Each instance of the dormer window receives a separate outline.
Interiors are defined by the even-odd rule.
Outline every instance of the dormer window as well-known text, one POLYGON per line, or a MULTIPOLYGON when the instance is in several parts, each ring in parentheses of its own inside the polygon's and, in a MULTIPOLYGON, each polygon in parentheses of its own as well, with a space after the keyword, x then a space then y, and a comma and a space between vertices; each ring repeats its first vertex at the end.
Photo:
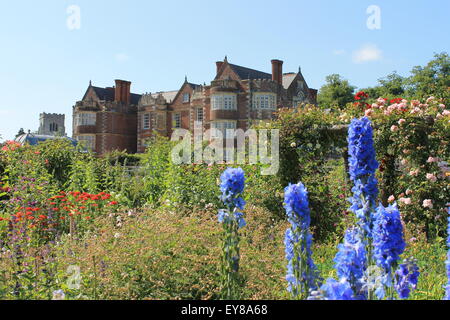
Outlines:
POLYGON ((188 103, 190 101, 190 97, 189 93, 184 93, 183 96, 183 103, 188 103))

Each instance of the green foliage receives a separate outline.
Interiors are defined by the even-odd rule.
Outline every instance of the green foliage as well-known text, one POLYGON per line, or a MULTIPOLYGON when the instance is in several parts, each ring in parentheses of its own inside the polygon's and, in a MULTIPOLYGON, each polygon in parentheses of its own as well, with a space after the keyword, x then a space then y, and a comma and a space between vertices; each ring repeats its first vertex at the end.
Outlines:
POLYGON ((341 78, 341 76, 337 74, 333 74, 326 77, 326 84, 321 87, 318 94, 318 104, 323 108, 339 109, 347 104, 353 100, 354 90, 357 88, 349 84, 348 80, 341 78))
POLYGON ((389 99, 389 100, 400 97, 405 97, 406 91, 406 85, 407 79, 401 76, 395 71, 385 77, 378 80, 379 85, 370 88, 362 89, 362 91, 367 92, 369 96, 374 98, 383 97, 389 99))
POLYGON ((70 167, 72 163, 75 159, 77 154, 76 149, 69 140, 65 139, 52 139, 39 143, 34 149, 41 154, 41 156, 44 160, 45 166, 48 172, 53 178, 57 182, 58 186, 62 189, 64 185, 68 182, 70 174, 70 167))
POLYGON ((407 80, 409 98, 425 99, 431 96, 435 96, 437 98, 443 98, 446 104, 450 101, 450 56, 445 52, 434 55, 434 59, 429 62, 426 66, 417 66, 412 69, 411 75, 407 80))
MULTIPOLYGON (((349 195, 345 172, 336 175, 336 170, 345 168, 341 157, 345 154, 346 136, 346 128, 335 127, 336 115, 314 106, 307 106, 303 108, 284 109, 277 113, 277 119, 270 125, 274 128, 280 128, 280 169, 278 174, 279 184, 274 184, 280 191, 290 183, 302 182, 308 190, 312 217, 312 226, 315 232, 316 239, 322 240, 333 236, 347 206, 342 195, 349 195), (333 188, 329 185, 337 185, 339 188, 333 188)), ((282 201, 282 196, 276 200, 282 201)))

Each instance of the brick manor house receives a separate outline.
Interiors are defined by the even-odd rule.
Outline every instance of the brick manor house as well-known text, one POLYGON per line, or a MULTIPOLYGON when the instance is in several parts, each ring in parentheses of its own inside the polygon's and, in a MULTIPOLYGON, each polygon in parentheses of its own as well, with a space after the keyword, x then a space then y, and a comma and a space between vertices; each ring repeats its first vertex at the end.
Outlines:
POLYGON ((130 153, 145 152, 145 141, 155 132, 170 137, 174 128, 194 129, 194 121, 202 122, 203 130, 214 128, 222 130, 239 128, 247 131, 253 121, 271 119, 276 108, 296 106, 300 103, 316 104, 317 90, 309 88, 299 69, 298 73, 282 73, 283 60, 271 60, 272 70, 271 74, 232 64, 225 60, 216 62, 216 75, 209 85, 199 85, 188 82, 186 78, 180 90, 142 94, 130 93, 131 81, 115 80, 115 87, 102 88, 94 86, 90 83, 82 99, 73 106, 73 138, 83 142, 93 151, 100 155, 113 150, 125 150, 130 153))

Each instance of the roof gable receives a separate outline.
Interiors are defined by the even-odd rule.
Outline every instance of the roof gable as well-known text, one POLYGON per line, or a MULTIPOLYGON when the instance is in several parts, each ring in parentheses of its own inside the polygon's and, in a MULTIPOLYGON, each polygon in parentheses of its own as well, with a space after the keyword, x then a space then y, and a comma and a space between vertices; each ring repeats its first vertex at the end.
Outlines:
POLYGON ((233 70, 238 75, 240 79, 267 79, 271 80, 272 79, 272 75, 264 72, 244 67, 232 64, 229 64, 230 66, 233 70))
POLYGON ((189 93, 191 93, 196 89, 202 86, 200 85, 187 82, 187 79, 186 79, 182 86, 177 92, 175 96, 174 97, 173 96, 172 103, 176 103, 177 100, 181 93, 184 92, 186 87, 190 88, 189 93))
POLYGON ((265 79, 272 80, 272 75, 268 73, 245 67, 233 64, 228 63, 227 59, 225 58, 224 62, 218 71, 215 80, 221 79, 224 74, 228 75, 228 76, 234 80, 257 79, 265 79), (235 77, 232 76, 235 75, 235 77))
MULTIPOLYGON (((88 96, 93 94, 94 97, 96 97, 96 100, 113 101, 115 100, 115 90, 113 87, 109 87, 103 88, 90 85, 89 86, 82 100, 85 100, 88 96)), ((137 105, 142 95, 133 93, 130 93, 130 104, 137 105)))

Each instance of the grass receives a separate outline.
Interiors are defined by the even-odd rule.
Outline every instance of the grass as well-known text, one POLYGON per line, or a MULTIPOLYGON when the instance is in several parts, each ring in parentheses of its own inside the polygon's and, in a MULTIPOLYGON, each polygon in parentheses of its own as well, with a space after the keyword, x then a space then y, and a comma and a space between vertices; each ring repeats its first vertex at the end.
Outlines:
MULTIPOLYGON (((62 239, 53 249, 62 288, 69 277, 66 271, 69 265, 80 266, 82 281, 80 289, 67 291, 71 298, 100 299, 217 299, 219 295, 219 275, 221 227, 214 212, 195 212, 189 216, 155 210, 131 215, 124 213, 101 218, 96 223, 96 230, 88 234, 81 240, 74 240, 69 237, 62 239)), ((270 213, 259 208, 248 206, 247 211, 247 225, 241 232, 241 263, 242 299, 289 299, 286 289, 284 248, 283 241, 287 223, 273 221, 270 213)), ((414 255, 418 260, 421 272, 418 288, 410 299, 442 299, 444 293, 443 286, 446 282, 445 261, 446 252, 444 244, 426 242, 418 235, 418 240, 410 244, 404 256, 414 255)), ((334 276, 333 260, 340 238, 331 242, 314 245, 314 260, 324 278, 334 276)), ((3 258, 0 262, 2 268, 7 268, 9 262, 3 258)), ((60 289, 55 286, 52 290, 60 289)))

